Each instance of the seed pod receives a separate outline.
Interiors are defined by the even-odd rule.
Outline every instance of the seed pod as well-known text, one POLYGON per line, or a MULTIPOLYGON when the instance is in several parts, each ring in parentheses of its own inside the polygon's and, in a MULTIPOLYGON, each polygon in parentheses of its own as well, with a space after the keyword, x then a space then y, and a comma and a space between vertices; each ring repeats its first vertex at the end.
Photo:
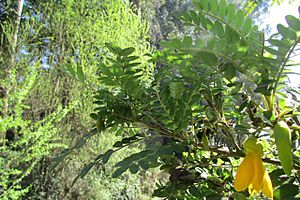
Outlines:
POLYGON ((278 152, 279 159, 284 171, 287 175, 290 175, 292 170, 293 163, 292 156, 291 137, 291 132, 287 124, 283 121, 279 121, 275 126, 274 131, 275 141, 278 152))

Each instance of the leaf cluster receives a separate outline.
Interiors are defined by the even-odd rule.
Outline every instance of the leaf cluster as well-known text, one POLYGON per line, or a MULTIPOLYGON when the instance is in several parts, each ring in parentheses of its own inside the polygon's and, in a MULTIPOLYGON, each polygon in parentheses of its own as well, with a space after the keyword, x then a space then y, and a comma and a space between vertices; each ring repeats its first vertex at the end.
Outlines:
MULTIPOLYGON (((91 116, 95 121, 98 131, 116 131, 125 138, 116 144, 115 149, 111 149, 100 157, 105 164, 113 152, 136 142, 151 140, 157 137, 161 137, 162 141, 147 144, 145 150, 130 156, 119 162, 113 176, 118 177, 128 170, 132 173, 136 173, 140 170, 158 166, 162 170, 170 175, 166 184, 159 184, 153 195, 170 199, 198 199, 202 196, 209 196, 213 199, 220 199, 224 196, 236 196, 236 198, 250 194, 246 193, 233 194, 233 173, 239 158, 244 156, 242 141, 247 137, 253 136, 270 143, 268 153, 264 159, 267 163, 280 165, 279 160, 272 160, 278 156, 273 136, 273 130, 276 123, 281 120, 286 120, 292 131, 292 151, 296 153, 297 145, 295 141, 299 138, 299 122, 297 118, 299 109, 296 91, 292 92, 296 98, 289 104, 282 103, 288 99, 287 67, 293 62, 293 56, 297 55, 300 32, 299 26, 300 22, 299 18, 287 15, 286 19, 288 26, 278 25, 278 32, 266 40, 264 35, 241 10, 236 9, 233 4, 229 4, 224 0, 203 0, 194 2, 197 9, 182 13, 181 20, 187 25, 207 33, 208 38, 193 38, 188 36, 167 41, 161 43, 164 49, 152 55, 148 53, 149 63, 160 64, 150 81, 150 85, 144 84, 140 77, 143 72, 142 65, 137 61, 140 57, 133 56, 134 48, 121 48, 111 45, 107 45, 113 56, 99 66, 100 73, 99 80, 103 86, 96 92, 94 105, 95 109, 91 116)), ((297 184, 298 175, 295 171, 288 180, 280 180, 280 184, 297 184)), ((294 171, 299 170, 299 154, 294 157, 294 171)), ((281 198, 281 189, 276 189, 274 197, 281 198)))

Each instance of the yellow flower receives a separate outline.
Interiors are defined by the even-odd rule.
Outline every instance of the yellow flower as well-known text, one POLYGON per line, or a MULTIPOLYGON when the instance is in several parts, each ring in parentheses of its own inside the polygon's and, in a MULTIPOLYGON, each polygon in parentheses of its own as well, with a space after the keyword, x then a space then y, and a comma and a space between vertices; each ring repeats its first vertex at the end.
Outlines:
POLYGON ((244 143, 244 147, 246 155, 242 163, 238 168, 235 179, 234 184, 234 188, 238 191, 244 191, 248 186, 249 195, 253 195, 262 191, 269 198, 273 199, 273 189, 271 181, 267 171, 266 171, 262 161, 263 148, 261 143, 258 143, 256 138, 248 138, 244 143))

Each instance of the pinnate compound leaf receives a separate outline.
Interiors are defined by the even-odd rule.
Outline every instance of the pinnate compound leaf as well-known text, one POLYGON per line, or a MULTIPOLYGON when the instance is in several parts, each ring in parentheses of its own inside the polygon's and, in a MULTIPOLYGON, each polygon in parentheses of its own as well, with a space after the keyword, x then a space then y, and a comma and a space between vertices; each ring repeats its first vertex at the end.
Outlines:
POLYGON ((218 21, 216 21, 214 27, 213 26, 213 30, 221 39, 224 35, 224 29, 222 24, 218 21))
POLYGON ((149 155, 152 151, 148 149, 142 151, 141 152, 135 153, 123 159, 123 160, 119 162, 114 166, 119 167, 123 167, 128 166, 132 163, 142 159, 149 155))
POLYGON ((131 54, 135 51, 135 48, 131 47, 123 49, 122 49, 120 53, 120 55, 126 57, 131 54))
POLYGON ((122 59, 126 62, 129 62, 139 59, 139 56, 129 56, 122 59))
POLYGON ((236 73, 236 71, 235 67, 231 64, 226 64, 224 72, 224 76, 227 80, 231 81, 230 80, 235 77, 236 73))
POLYGON ((294 31, 290 28, 286 27, 281 24, 278 24, 277 27, 278 32, 280 32, 280 34, 284 37, 288 39, 295 40, 296 40, 297 36, 296 32, 294 31))
POLYGON ((224 18, 225 14, 226 14, 227 6, 226 0, 221 0, 219 4, 218 15, 219 16, 222 18, 224 18))
POLYGON ((195 11, 191 10, 190 12, 190 16, 191 16, 193 22, 198 26, 201 24, 200 18, 195 11))
POLYGON ((197 55, 198 58, 204 63, 208 65, 209 65, 213 66, 217 64, 217 56, 213 53, 205 51, 199 51, 197 55))
POLYGON ((198 15, 198 17, 202 27, 207 30, 206 19, 203 14, 199 12, 198 15))
POLYGON ((241 33, 246 36, 247 35, 250 33, 252 26, 252 20, 249 18, 247 18, 243 26, 241 33))
POLYGON ((78 149, 82 147, 82 146, 86 144, 86 140, 83 136, 83 138, 81 138, 78 140, 73 148, 78 149))
POLYGON ((83 70, 81 66, 77 66, 77 74, 78 78, 80 81, 84 81, 85 80, 85 76, 83 70))
POLYGON ((179 98, 183 95, 184 89, 183 83, 178 81, 173 81, 175 82, 171 82, 169 85, 169 88, 171 97, 176 98, 174 99, 179 98))
POLYGON ((192 22, 193 20, 192 16, 188 13, 188 12, 184 11, 181 13, 181 19, 182 17, 183 21, 188 22, 192 22))
POLYGON ((230 3, 227 9, 226 18, 226 19, 228 22, 232 22, 235 17, 235 12, 236 8, 235 10, 235 5, 231 3, 230 3))
POLYGON ((209 11, 209 0, 201 0, 200 2, 201 8, 205 11, 209 11))
POLYGON ((73 181, 71 185, 72 186, 74 185, 79 178, 84 178, 87 174, 92 168, 95 164, 93 161, 92 163, 90 163, 83 168, 73 181))
MULTIPOLYGON (((226 24, 225 31, 225 37, 228 44, 232 44, 236 43, 240 39, 238 34, 237 34, 233 28, 227 25, 226 24)), ((232 46, 234 46, 233 44, 232 46)))
POLYGON ((112 175, 113 178, 116 178, 120 176, 124 173, 125 173, 129 166, 121 166, 123 167, 119 167, 117 170, 116 169, 112 175))
POLYGON ((149 164, 146 159, 142 159, 144 160, 139 160, 138 163, 141 168, 145 170, 149 169, 149 164))
POLYGON ((112 149, 108 149, 110 150, 107 150, 104 154, 102 158, 102 161, 104 164, 107 163, 111 156, 114 152, 112 149))
POLYGON ((217 15, 218 13, 217 14, 218 8, 218 1, 216 0, 210 0, 209 2, 211 13, 214 13, 212 14, 217 15))
POLYGON ((70 73, 72 77, 76 77, 76 73, 74 69, 71 64, 67 64, 65 67, 66 70, 70 73))
POLYGON ((242 10, 238 10, 237 12, 234 20, 233 23, 236 29, 240 29, 242 27, 244 20, 244 12, 242 10))
POLYGON ((129 170, 132 174, 136 174, 139 170, 139 166, 137 164, 133 163, 134 164, 130 165, 129 170))
POLYGON ((274 46, 279 47, 285 49, 289 49, 290 47, 290 43, 285 40, 270 39, 268 41, 274 46))
POLYGON ((118 55, 121 51, 122 49, 116 46, 111 43, 105 43, 106 47, 114 54, 118 55))
POLYGON ((300 20, 295 17, 291 15, 287 15, 285 18, 290 28, 291 28, 296 31, 300 31, 300 20))
POLYGON ((207 27, 207 31, 208 29, 210 31, 214 26, 214 24, 210 19, 206 18, 205 19, 205 23, 207 27))
POLYGON ((59 164, 60 163, 70 154, 72 150, 71 148, 66 148, 68 149, 65 149, 59 154, 57 156, 53 158, 50 166, 50 171, 54 170, 59 164))
POLYGON ((273 88, 272 84, 276 81, 272 79, 265 79, 267 80, 262 80, 257 86, 257 87, 254 91, 254 92, 263 94, 267 96, 270 96, 272 92, 273 88))
POLYGON ((109 66, 108 68, 105 64, 101 64, 100 63, 99 68, 101 71, 103 75, 107 76, 111 76, 112 75, 112 71, 111 73, 109 66))
POLYGON ((122 147, 123 145, 124 144, 120 141, 116 141, 118 142, 114 142, 116 143, 112 146, 115 147, 122 147))
POLYGON ((170 192, 172 191, 168 191, 163 188, 159 188, 155 190, 154 189, 154 193, 152 195, 156 197, 166 197, 170 196, 170 192))
POLYGON ((93 161, 92 163, 90 163, 84 167, 81 171, 79 175, 80 175, 80 178, 82 178, 86 176, 86 175, 92 168, 95 164, 93 161))

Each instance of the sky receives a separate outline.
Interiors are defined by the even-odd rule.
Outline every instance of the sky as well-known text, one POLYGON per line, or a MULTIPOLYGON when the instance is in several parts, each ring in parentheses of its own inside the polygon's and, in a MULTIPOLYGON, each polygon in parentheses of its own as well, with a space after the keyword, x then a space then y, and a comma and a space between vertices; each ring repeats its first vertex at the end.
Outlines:
MULTIPOLYGON (((279 23, 284 25, 287 26, 287 24, 285 20, 285 16, 288 15, 292 15, 296 17, 299 17, 298 7, 300 6, 300 2, 297 0, 292 1, 290 4, 288 0, 285 0, 284 2, 279 5, 276 4, 272 6, 269 10, 269 14, 266 18, 262 26, 267 26, 265 25, 269 24, 271 29, 271 34, 269 35, 276 33, 277 31, 277 27, 276 27, 279 23)), ((292 74, 294 75, 289 75, 289 80, 292 86, 300 88, 300 75, 292 74)), ((300 74, 300 65, 296 66, 293 66, 291 69, 295 72, 300 74)), ((300 55, 295 58, 295 62, 300 63, 300 55)))
POLYGON ((272 5, 270 9, 268 10, 270 11, 269 16, 265 21, 266 24, 271 24, 276 30, 276 24, 279 23, 286 25, 284 16, 289 15, 299 16, 298 10, 298 6, 300 6, 300 2, 298 2, 295 0, 290 3, 288 2, 290 1, 286 0, 284 2, 279 5, 276 4, 272 5))

